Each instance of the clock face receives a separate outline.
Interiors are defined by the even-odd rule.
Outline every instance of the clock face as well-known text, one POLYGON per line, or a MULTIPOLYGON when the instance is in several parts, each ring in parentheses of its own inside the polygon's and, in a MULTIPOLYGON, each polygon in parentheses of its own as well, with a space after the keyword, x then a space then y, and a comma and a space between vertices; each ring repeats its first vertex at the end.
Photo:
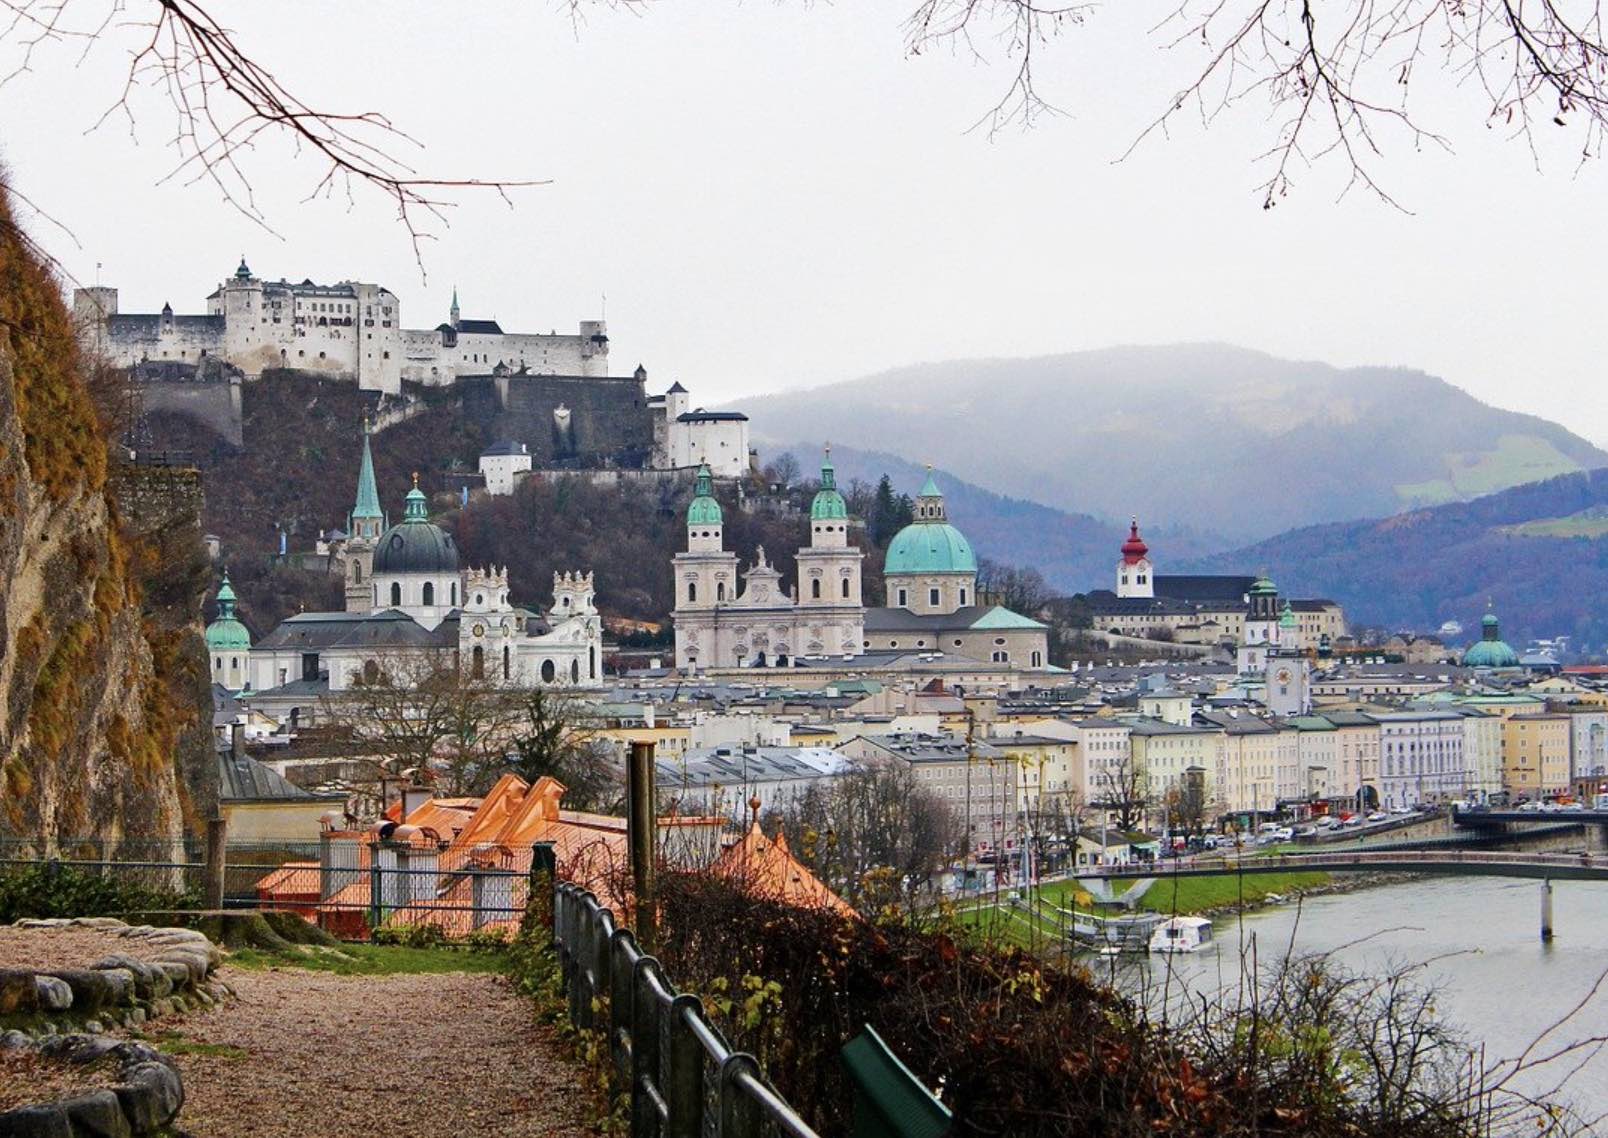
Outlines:
POLYGON ((473 627, 472 632, 475 637, 482 637, 485 632, 485 626, 480 623, 476 623, 473 627))
POLYGON ((1276 676, 1277 681, 1281 684, 1288 684, 1292 678, 1292 674, 1288 668, 1281 668, 1278 672, 1276 676))

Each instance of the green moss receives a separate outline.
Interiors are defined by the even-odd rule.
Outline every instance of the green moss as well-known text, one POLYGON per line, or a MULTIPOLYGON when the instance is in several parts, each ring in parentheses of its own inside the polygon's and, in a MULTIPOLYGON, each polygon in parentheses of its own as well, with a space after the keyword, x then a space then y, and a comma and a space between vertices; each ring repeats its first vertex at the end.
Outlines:
POLYGON ((8 354, 13 367, 17 409, 24 436, 24 451, 31 479, 56 501, 64 501, 83 488, 96 492, 104 486, 107 463, 106 445, 90 394, 83 380, 78 347, 58 284, 15 220, 8 195, 0 190, 0 345, 8 354))

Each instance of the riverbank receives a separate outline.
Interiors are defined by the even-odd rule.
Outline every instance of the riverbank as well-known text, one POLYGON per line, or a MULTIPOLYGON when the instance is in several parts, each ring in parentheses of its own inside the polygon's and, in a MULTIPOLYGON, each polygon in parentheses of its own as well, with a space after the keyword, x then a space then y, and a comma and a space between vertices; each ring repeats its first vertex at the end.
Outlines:
MULTIPOLYGON (((1200 877, 1159 877, 1138 902, 1138 910, 1170 915, 1204 916, 1213 920, 1292 902, 1302 898, 1339 894, 1400 883, 1413 875, 1394 873, 1338 875, 1320 871, 1294 871, 1286 873, 1200 877)), ((1139 879, 1113 881, 1113 888, 1118 894, 1139 879)), ((1064 906, 1071 897, 1059 893, 1051 903, 1064 906)), ((1086 893, 1078 898, 1079 908, 1090 909, 1086 893)), ((1052 896, 1046 891, 1045 898, 1049 902, 1052 896)))

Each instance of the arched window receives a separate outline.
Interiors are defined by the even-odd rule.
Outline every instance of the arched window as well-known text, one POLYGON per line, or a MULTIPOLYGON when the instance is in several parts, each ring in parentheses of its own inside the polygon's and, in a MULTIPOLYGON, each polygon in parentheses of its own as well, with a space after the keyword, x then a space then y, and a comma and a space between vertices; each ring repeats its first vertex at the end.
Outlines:
POLYGON ((477 644, 472 651, 472 658, 471 673, 473 679, 484 679, 484 650, 482 646, 477 644))
POLYGON ((544 683, 550 683, 554 680, 556 673, 554 662, 551 659, 543 660, 541 667, 541 678, 544 683))
POLYGON ((450 587, 451 606, 456 607, 458 604, 458 586, 456 582, 453 582, 450 587))
POLYGON ((230 669, 238 669, 239 665, 238 657, 231 657, 230 662, 230 669))
POLYGON ((353 583, 362 583, 362 566, 360 560, 354 559, 352 563, 353 569, 353 583))
POLYGON ((819 579, 813 579, 811 583, 812 589, 812 599, 820 599, 822 594, 821 589, 821 583, 819 579))
POLYGON ((511 652, 509 647, 505 645, 502 650, 502 677, 505 681, 511 678, 511 652))
POLYGON ((597 649, 595 645, 589 648, 589 679, 597 679, 597 649))
POLYGON ((393 607, 400 607, 402 603, 402 592, 400 583, 393 581, 390 591, 390 602, 393 607))
POLYGON ((434 586, 432 582, 427 582, 423 585, 422 592, 422 604, 426 606, 434 605, 434 586))
POLYGON ((697 599, 697 591, 696 582, 688 582, 687 591, 687 599, 689 603, 696 603, 697 599))
POLYGON ((846 577, 841 580, 841 594, 844 599, 850 598, 850 580, 846 577))
POLYGON ((376 660, 370 659, 364 662, 362 673, 364 682, 371 684, 377 682, 380 676, 380 670, 376 660))
POLYGON ((724 582, 717 582, 717 588, 716 597, 717 601, 724 601, 726 598, 726 587, 724 582))
POLYGON ((571 669, 571 683, 578 683, 580 677, 579 660, 572 660, 571 669))

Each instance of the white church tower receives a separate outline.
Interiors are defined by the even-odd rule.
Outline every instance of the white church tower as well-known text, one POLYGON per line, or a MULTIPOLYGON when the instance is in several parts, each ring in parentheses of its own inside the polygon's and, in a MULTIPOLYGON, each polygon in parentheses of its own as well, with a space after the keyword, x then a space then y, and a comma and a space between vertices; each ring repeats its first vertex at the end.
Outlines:
POLYGON ((1136 516, 1131 519, 1130 534, 1121 547, 1122 558, 1117 568, 1117 584, 1116 593, 1117 597, 1154 598, 1153 565, 1148 556, 1148 547, 1140 536, 1136 516))
POLYGON ((717 608, 735 601, 738 582, 736 554, 723 550, 723 512, 713 493, 713 481, 709 465, 703 464, 697 472, 694 497, 687 511, 688 550, 674 557, 676 652, 678 667, 696 667, 701 656, 708 660, 716 649, 714 614, 717 608))
POLYGON ((835 484, 835 472, 828 447, 822 464, 820 488, 812 501, 809 544, 797 551, 799 623, 798 649, 805 655, 858 655, 863 648, 864 612, 861 584, 863 552, 848 542, 848 505, 835 484))

